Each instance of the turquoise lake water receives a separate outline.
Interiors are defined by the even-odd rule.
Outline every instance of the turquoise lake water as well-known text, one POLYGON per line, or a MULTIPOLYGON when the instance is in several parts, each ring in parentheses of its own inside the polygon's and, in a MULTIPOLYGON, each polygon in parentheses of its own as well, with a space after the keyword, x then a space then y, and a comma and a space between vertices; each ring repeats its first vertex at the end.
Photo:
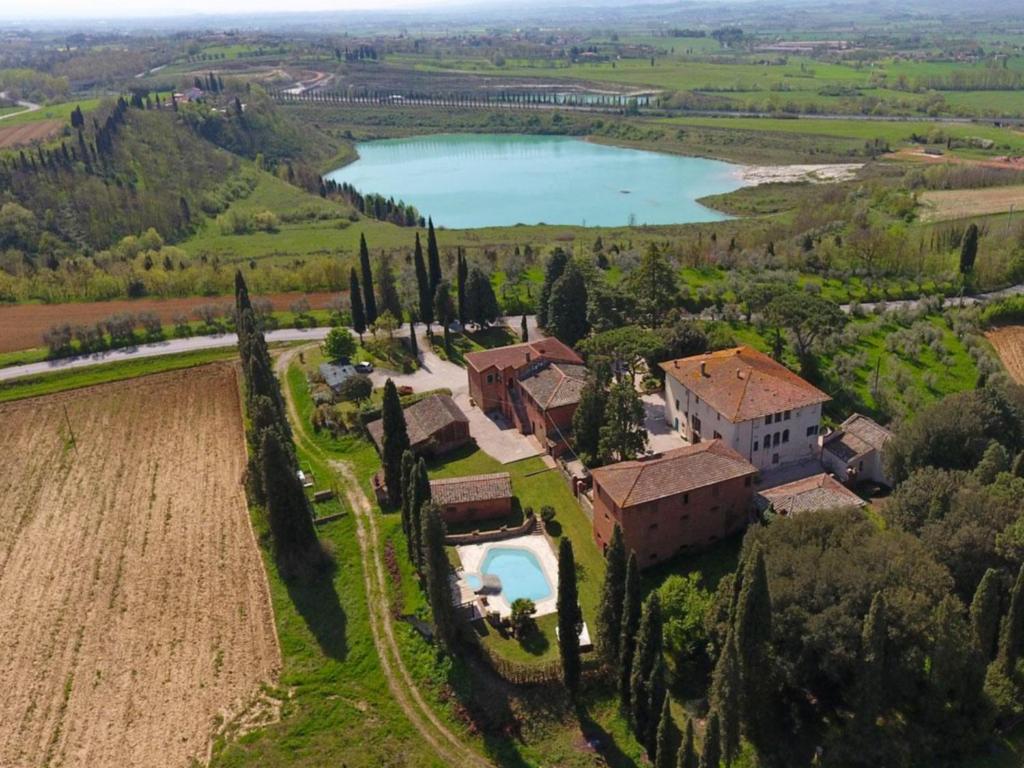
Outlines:
POLYGON ((594 144, 573 137, 553 136, 452 134, 375 141, 358 144, 359 160, 328 174, 327 178, 351 184, 362 193, 376 193, 415 205, 423 216, 431 216, 436 225, 452 228, 472 228, 545 223, 567 225, 610 226, 718 221, 729 217, 696 203, 700 197, 732 191, 744 185, 739 177, 740 166, 717 161, 594 144))
POLYGON ((496 575, 500 578, 502 586, 502 594, 510 605, 518 598, 527 598, 536 602, 551 596, 552 589, 535 555, 526 549, 508 547, 496 547, 489 550, 480 568, 481 573, 496 575))

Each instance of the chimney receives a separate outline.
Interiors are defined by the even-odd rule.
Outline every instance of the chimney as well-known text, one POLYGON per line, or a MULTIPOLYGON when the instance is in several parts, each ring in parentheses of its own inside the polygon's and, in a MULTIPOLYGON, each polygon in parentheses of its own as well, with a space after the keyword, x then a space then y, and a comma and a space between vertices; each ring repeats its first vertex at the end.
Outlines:
POLYGON ((737 378, 742 380, 744 378, 742 370, 737 369, 736 374, 737 372, 737 378))
POLYGON ((708 374, 707 375, 706 361, 701 361, 700 368, 701 377, 702 376, 707 376, 708 374))
POLYGON ((676 359, 674 361, 673 359, 673 364, 674 368, 679 368, 679 361, 680 360, 676 359))

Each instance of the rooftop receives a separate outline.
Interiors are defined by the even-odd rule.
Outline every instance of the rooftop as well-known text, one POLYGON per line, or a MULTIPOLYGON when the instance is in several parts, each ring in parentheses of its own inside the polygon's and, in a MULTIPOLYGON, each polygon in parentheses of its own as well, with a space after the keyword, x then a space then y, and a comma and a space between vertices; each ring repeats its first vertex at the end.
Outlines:
POLYGON ((571 363, 550 363, 540 365, 534 370, 528 370, 520 379, 521 386, 541 408, 546 409, 578 403, 586 380, 587 370, 585 366, 571 363))
POLYGON ((328 386, 334 389, 340 386, 343 382, 357 373, 354 367, 347 362, 334 361, 336 362, 322 363, 319 367, 319 372, 328 386))
POLYGON ((429 481, 433 503, 443 506, 510 498, 512 494, 510 474, 506 472, 468 476, 429 481))
POLYGON ((888 440, 892 437, 892 433, 868 417, 860 414, 853 414, 834 432, 824 438, 823 447, 844 462, 848 462, 873 450, 880 451, 888 440))
MULTIPOLYGON (((458 422, 468 423, 468 419, 450 396, 436 394, 427 397, 405 408, 404 413, 410 445, 417 446, 427 441, 438 431, 451 424, 458 422)), ((382 447, 383 419, 378 419, 368 424, 367 429, 377 446, 382 447)))
POLYGON ((822 473, 758 492, 757 505, 763 510, 770 506, 777 513, 786 516, 803 512, 819 510, 831 510, 865 506, 865 502, 830 475, 822 473))
POLYGON ((827 402, 830 397, 770 357, 748 346, 747 345, 661 363, 661 368, 730 421, 737 423, 784 411, 827 402))
POLYGON ((600 485, 620 509, 643 504, 659 499, 670 497, 728 480, 756 474, 757 469, 738 453, 717 439, 679 448, 639 460, 623 462, 595 469, 592 473, 595 485, 600 485))
POLYGON ((478 372, 494 367, 500 369, 510 368, 519 369, 536 360, 543 359, 553 362, 562 362, 582 365, 582 359, 569 347, 555 338, 545 338, 539 340, 465 354, 465 359, 468 366, 478 372))

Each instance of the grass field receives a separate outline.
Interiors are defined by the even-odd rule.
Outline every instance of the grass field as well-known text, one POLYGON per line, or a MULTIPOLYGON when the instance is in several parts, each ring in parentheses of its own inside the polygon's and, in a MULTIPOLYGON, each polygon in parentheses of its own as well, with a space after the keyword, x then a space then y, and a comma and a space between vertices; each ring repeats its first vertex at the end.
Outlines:
POLYGON ((82 99, 71 102, 67 102, 51 105, 45 105, 39 110, 32 112, 28 112, 15 116, 7 118, 0 122, 0 127, 10 127, 10 126, 49 120, 58 120, 64 123, 69 123, 71 112, 79 105, 84 113, 94 109, 101 103, 101 99, 82 99))
POLYGON ((0 494, 4 499, 0 543, 0 615, 5 635, 0 674, 9 687, 0 705, 0 762, 7 766, 188 764, 205 760, 211 734, 226 720, 243 714, 253 724, 273 716, 280 703, 261 694, 261 688, 274 682, 280 661, 265 577, 248 517, 242 482, 247 460, 234 367, 221 364, 0 406, 6 447, 0 456, 0 494))
POLYGON ((919 200, 923 208, 921 220, 930 222, 969 218, 1011 211, 1020 211, 1024 206, 1024 186, 1005 186, 1000 187, 964 190, 931 190, 921 193, 919 200))

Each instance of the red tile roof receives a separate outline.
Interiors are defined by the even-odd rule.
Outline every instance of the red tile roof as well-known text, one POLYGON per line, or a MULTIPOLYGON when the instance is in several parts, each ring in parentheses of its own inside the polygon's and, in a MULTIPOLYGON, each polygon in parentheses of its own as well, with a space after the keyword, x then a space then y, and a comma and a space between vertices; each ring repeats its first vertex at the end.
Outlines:
MULTIPOLYGON (((457 422, 468 423, 468 419, 450 396, 435 394, 418 401, 403 409, 410 446, 416 448, 430 440, 433 436, 446 427, 457 422)), ((367 424, 367 430, 379 449, 383 450, 383 419, 378 419, 367 424)))
POLYGON ((830 397, 768 356, 748 346, 747 345, 661 363, 662 369, 731 422, 737 423, 784 411, 827 402, 830 397))
POLYGON ((544 359, 554 362, 562 362, 582 365, 582 359, 569 347, 554 337, 466 354, 465 359, 469 366, 478 372, 494 367, 500 369, 510 368, 519 369, 534 361, 544 359))
POLYGON ((742 477, 755 475, 758 470, 738 453, 717 439, 675 449, 640 460, 623 462, 592 470, 593 482, 606 492, 620 509, 647 503, 659 499, 672 497, 699 488, 742 477))
POLYGON ((432 501, 442 507, 463 503, 470 503, 501 499, 511 498, 512 492, 510 473, 498 473, 434 480, 430 481, 432 501))
POLYGON ((777 514, 788 515, 809 511, 839 509, 864 506, 865 502, 830 475, 822 473, 758 492, 758 507, 766 508, 770 505, 777 514))
POLYGON ((860 414, 853 414, 834 432, 824 438, 823 447, 842 461, 848 462, 873 450, 881 451, 886 443, 892 437, 892 433, 868 417, 860 414))
POLYGON ((584 365, 551 363, 538 368, 520 379, 521 386, 538 405, 543 410, 578 403, 586 381, 587 371, 584 365))

